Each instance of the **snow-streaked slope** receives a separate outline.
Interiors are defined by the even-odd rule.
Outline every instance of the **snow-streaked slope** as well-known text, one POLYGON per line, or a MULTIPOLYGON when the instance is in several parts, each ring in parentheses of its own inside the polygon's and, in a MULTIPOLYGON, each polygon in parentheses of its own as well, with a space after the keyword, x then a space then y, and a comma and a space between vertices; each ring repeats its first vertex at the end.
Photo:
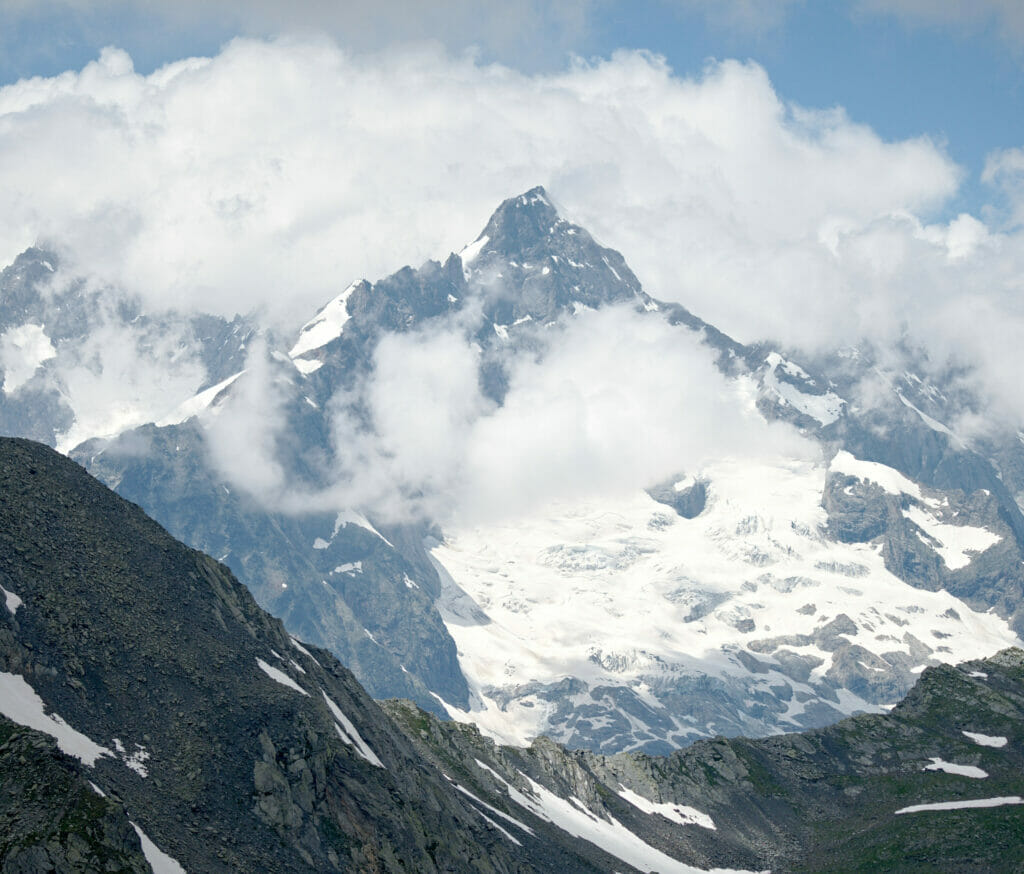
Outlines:
POLYGON ((1001 736, 992 736, 974 732, 966 731, 962 731, 962 734, 977 744, 981 746, 996 748, 1002 748, 1006 746, 1008 742, 1008 738, 1001 736))
POLYGON ((289 352, 290 357, 295 359, 322 347, 339 336, 350 317, 347 307, 349 297, 361 283, 356 281, 350 285, 338 296, 325 305, 315 317, 303 326, 295 343, 289 352))
POLYGON ((186 874, 185 869, 173 858, 161 850, 133 820, 131 824, 139 837, 144 856, 155 874, 186 874))
POLYGON ((54 738, 62 751, 77 758, 88 766, 93 766, 100 756, 116 757, 113 751, 98 744, 69 725, 56 713, 47 713, 44 702, 21 675, 0 672, 0 714, 17 723, 42 732, 54 738))
POLYGON ((654 802, 626 788, 619 788, 618 795, 647 814, 662 816, 680 825, 693 825, 712 830, 716 830, 716 826, 710 816, 690 806, 661 802, 654 802))
POLYGON ((200 392, 174 409, 171 413, 156 422, 157 426, 164 427, 181 423, 194 416, 198 415, 213 405, 219 395, 237 380, 246 371, 241 371, 200 392))
POLYGON ((934 811, 942 811, 972 809, 980 809, 1003 806, 1024 804, 1024 800, 1019 796, 1005 796, 993 798, 930 803, 909 806, 895 811, 896 815, 911 813, 934 811))
POLYGON ((976 766, 959 764, 948 762, 938 757, 932 757, 929 764, 923 768, 927 771, 939 771, 945 773, 976 779, 984 779, 988 777, 987 772, 976 766))
MULTIPOLYGON (((611 855, 643 871, 655 871, 668 874, 698 874, 704 870, 676 860, 648 844, 612 817, 603 818, 590 811, 578 798, 563 799, 535 781, 523 775, 530 788, 529 793, 520 791, 510 784, 506 784, 511 799, 543 820, 550 822, 572 835, 592 843, 611 855)), ((712 869, 719 874, 729 874, 729 869, 712 869)), ((731 874, 743 874, 734 870, 731 874)))
MULTIPOLYGON (((707 508, 695 519, 685 519, 641 491, 626 497, 550 507, 546 513, 504 524, 451 531, 431 555, 451 578, 439 603, 476 699, 470 713, 448 709, 455 718, 473 721, 502 741, 521 744, 542 733, 571 744, 604 749, 641 747, 661 740, 673 745, 720 732, 764 734, 832 721, 857 710, 876 710, 899 699, 925 664, 978 658, 1020 642, 1002 618, 976 612, 947 592, 915 589, 889 572, 874 544, 842 544, 826 538, 822 495, 828 470, 824 464, 785 460, 756 462, 722 460, 698 472, 708 491, 707 508)), ((921 494, 917 486, 890 469, 840 453, 839 470, 883 482, 885 488, 921 494)))
POLYGON ((833 424, 842 414, 846 401, 830 390, 822 391, 802 368, 784 358, 778 352, 772 352, 766 357, 763 378, 765 388, 774 395, 783 406, 791 407, 800 413, 813 419, 823 426, 833 424), (804 391, 794 382, 800 382, 809 391, 804 391), (815 393, 814 389, 819 389, 819 393, 815 393), (780 372, 785 375, 780 378, 780 372))

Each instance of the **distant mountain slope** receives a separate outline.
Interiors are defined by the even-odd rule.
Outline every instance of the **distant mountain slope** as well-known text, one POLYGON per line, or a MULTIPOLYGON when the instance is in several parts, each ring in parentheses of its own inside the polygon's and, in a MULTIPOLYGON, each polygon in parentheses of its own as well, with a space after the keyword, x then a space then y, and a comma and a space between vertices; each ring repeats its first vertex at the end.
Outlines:
POLYGON ((87 438, 113 435, 146 422, 167 417, 198 390, 214 386, 243 368, 247 349, 257 333, 252 319, 236 316, 232 321, 206 314, 144 311, 141 300, 114 288, 96 287, 95 283, 64 268, 55 252, 31 247, 0 273, 0 433, 29 437, 68 451, 87 438))

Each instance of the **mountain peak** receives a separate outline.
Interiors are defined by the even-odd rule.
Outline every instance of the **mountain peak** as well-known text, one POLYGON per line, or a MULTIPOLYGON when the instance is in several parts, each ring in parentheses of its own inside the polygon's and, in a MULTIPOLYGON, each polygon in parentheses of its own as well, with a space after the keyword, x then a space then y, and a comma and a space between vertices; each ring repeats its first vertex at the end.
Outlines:
POLYGON ((560 224, 566 224, 552 205, 543 186, 536 186, 523 194, 504 200, 489 220, 478 241, 486 237, 490 243, 489 248, 496 248, 506 253, 513 253, 521 250, 525 244, 547 236, 560 224))
POLYGON ((524 193, 506 200, 498 207, 477 239, 459 253, 467 282, 476 276, 489 281, 500 276, 505 294, 496 303, 497 309, 486 314, 496 323, 505 326, 527 319, 547 323, 565 309, 573 310, 579 305, 595 308, 607 303, 639 299, 646 301, 639 282, 618 252, 599 245, 585 229, 560 217, 543 187, 537 186, 524 193))

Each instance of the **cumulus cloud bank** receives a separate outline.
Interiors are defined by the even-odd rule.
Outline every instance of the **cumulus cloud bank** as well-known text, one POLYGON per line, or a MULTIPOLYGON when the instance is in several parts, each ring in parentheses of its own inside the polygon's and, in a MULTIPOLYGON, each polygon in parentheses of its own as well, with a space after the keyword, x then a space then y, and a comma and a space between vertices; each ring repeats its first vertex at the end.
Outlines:
POLYGON ((837 111, 814 112, 785 105, 759 66, 729 62, 712 66, 698 79, 679 78, 659 59, 635 52, 556 74, 531 76, 430 50, 352 57, 327 40, 262 42, 238 40, 213 59, 182 60, 148 76, 137 75, 127 54, 111 49, 80 72, 21 82, 0 90, 0 253, 7 259, 41 237, 63 247, 77 264, 157 301, 212 306, 227 314, 261 305, 296 321, 360 275, 372 278, 463 246, 502 198, 544 183, 574 219, 623 252, 653 294, 683 301, 742 336, 762 326, 778 334, 793 319, 794 273, 825 308, 834 295, 812 285, 830 281, 831 252, 818 241, 903 210, 918 214, 941 204, 955 191, 960 171, 926 139, 889 144, 837 111), (775 304, 748 316, 754 289, 775 304))
MULTIPOLYGON (((636 51, 554 73, 529 75, 431 47, 356 56, 325 38, 235 40, 214 57, 182 60, 142 77, 125 53, 111 48, 81 71, 0 88, 0 257, 6 260, 37 240, 60 248, 65 266, 141 296, 153 307, 198 307, 226 314, 261 309, 280 325, 296 327, 355 278, 377 276, 460 248, 474 238, 500 200, 538 184, 545 184, 565 215, 623 253, 651 295, 681 303, 743 342, 763 338, 815 353, 871 337, 878 346, 924 348, 936 370, 958 365, 1002 421, 1024 420, 1024 394, 1013 374, 1023 332, 1020 156, 1013 149, 992 157, 985 177, 1002 209, 979 217, 939 218, 961 182, 962 170, 928 137, 888 143, 838 109, 809 109, 784 102, 758 64, 730 61, 710 65, 696 78, 679 77, 659 58, 636 51)), ((534 406, 562 397, 552 416, 582 400, 565 380, 548 384, 524 362, 516 371, 508 406, 493 412, 470 391, 424 425, 423 433, 466 450, 431 469, 435 477, 473 480, 497 439, 475 441, 495 421, 514 434, 531 391, 534 406)), ((416 458, 396 418, 378 398, 375 416, 391 481, 416 481, 416 458)), ((419 380, 447 380, 471 353, 450 339, 420 337, 402 353, 423 361, 419 380)), ((619 448, 617 425, 601 420, 599 397, 587 397, 586 414, 610 428, 608 440, 619 448)), ((576 429, 595 465, 606 456, 594 434, 576 429)), ((376 370, 381 384, 409 376, 389 369, 386 344, 376 370)), ((547 444, 554 459, 566 456, 555 430, 547 444)), ((528 432, 507 447, 513 454, 536 436, 528 432)))

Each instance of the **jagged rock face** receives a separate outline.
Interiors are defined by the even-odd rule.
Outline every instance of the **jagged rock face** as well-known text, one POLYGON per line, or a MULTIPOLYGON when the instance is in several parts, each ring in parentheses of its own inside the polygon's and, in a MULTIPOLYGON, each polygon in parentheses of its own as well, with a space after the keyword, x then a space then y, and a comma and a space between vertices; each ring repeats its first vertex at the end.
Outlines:
MULTIPOLYGON (((373 282, 356 281, 322 309, 270 366, 284 393, 287 430, 279 439, 277 458, 290 482, 315 490, 333 467, 332 413, 343 400, 355 420, 369 421, 360 391, 382 337, 417 330, 460 331, 479 346, 479 386, 496 405, 505 398, 509 350, 541 356, 577 310, 619 303, 696 334, 715 352, 721 372, 746 386, 766 418, 787 421, 822 445, 822 464, 710 464, 627 499, 556 510, 507 525, 439 531, 429 525, 387 528, 346 513, 285 515, 271 511, 227 482, 209 460, 202 416, 170 427, 139 429, 111 442, 84 444, 74 457, 191 544, 222 558, 266 606, 302 634, 340 655, 375 696, 406 696, 430 711, 477 721, 498 738, 522 743, 542 732, 574 746, 607 752, 634 749, 662 752, 713 734, 762 734, 826 724, 851 713, 893 704, 927 664, 970 658, 1016 643, 1024 627, 1024 520, 1014 499, 1024 465, 1020 439, 967 443, 945 426, 973 401, 948 385, 931 385, 909 371, 888 374, 869 346, 811 358, 764 343, 743 346, 678 305, 651 300, 622 258, 558 215, 542 188, 503 202, 475 242, 456 255, 373 282), (856 409, 856 387, 868 372, 891 382, 890 408, 856 409), (833 460, 840 453, 885 467, 857 476, 833 460), (907 490, 882 488, 873 478, 903 475, 907 490)), ((220 393, 209 414, 225 415, 244 376, 220 393)))
MULTIPOLYGON (((246 492, 227 486, 210 463, 203 432, 194 421, 170 428, 146 427, 103 447, 87 443, 74 455, 97 476, 116 486, 121 495, 161 518, 173 535, 219 558, 246 583, 260 604, 284 620, 291 633, 328 648, 356 674, 374 697, 405 697, 430 710, 442 712, 431 690, 448 700, 468 705, 468 689, 458 666, 456 648, 433 604, 439 590, 436 572, 426 559, 418 563, 395 550, 366 520, 356 516, 341 522, 337 513, 286 514, 270 512, 246 492), (149 449, 138 453, 140 442, 149 449)), ((398 543, 404 532, 395 529, 387 534, 398 543)))

